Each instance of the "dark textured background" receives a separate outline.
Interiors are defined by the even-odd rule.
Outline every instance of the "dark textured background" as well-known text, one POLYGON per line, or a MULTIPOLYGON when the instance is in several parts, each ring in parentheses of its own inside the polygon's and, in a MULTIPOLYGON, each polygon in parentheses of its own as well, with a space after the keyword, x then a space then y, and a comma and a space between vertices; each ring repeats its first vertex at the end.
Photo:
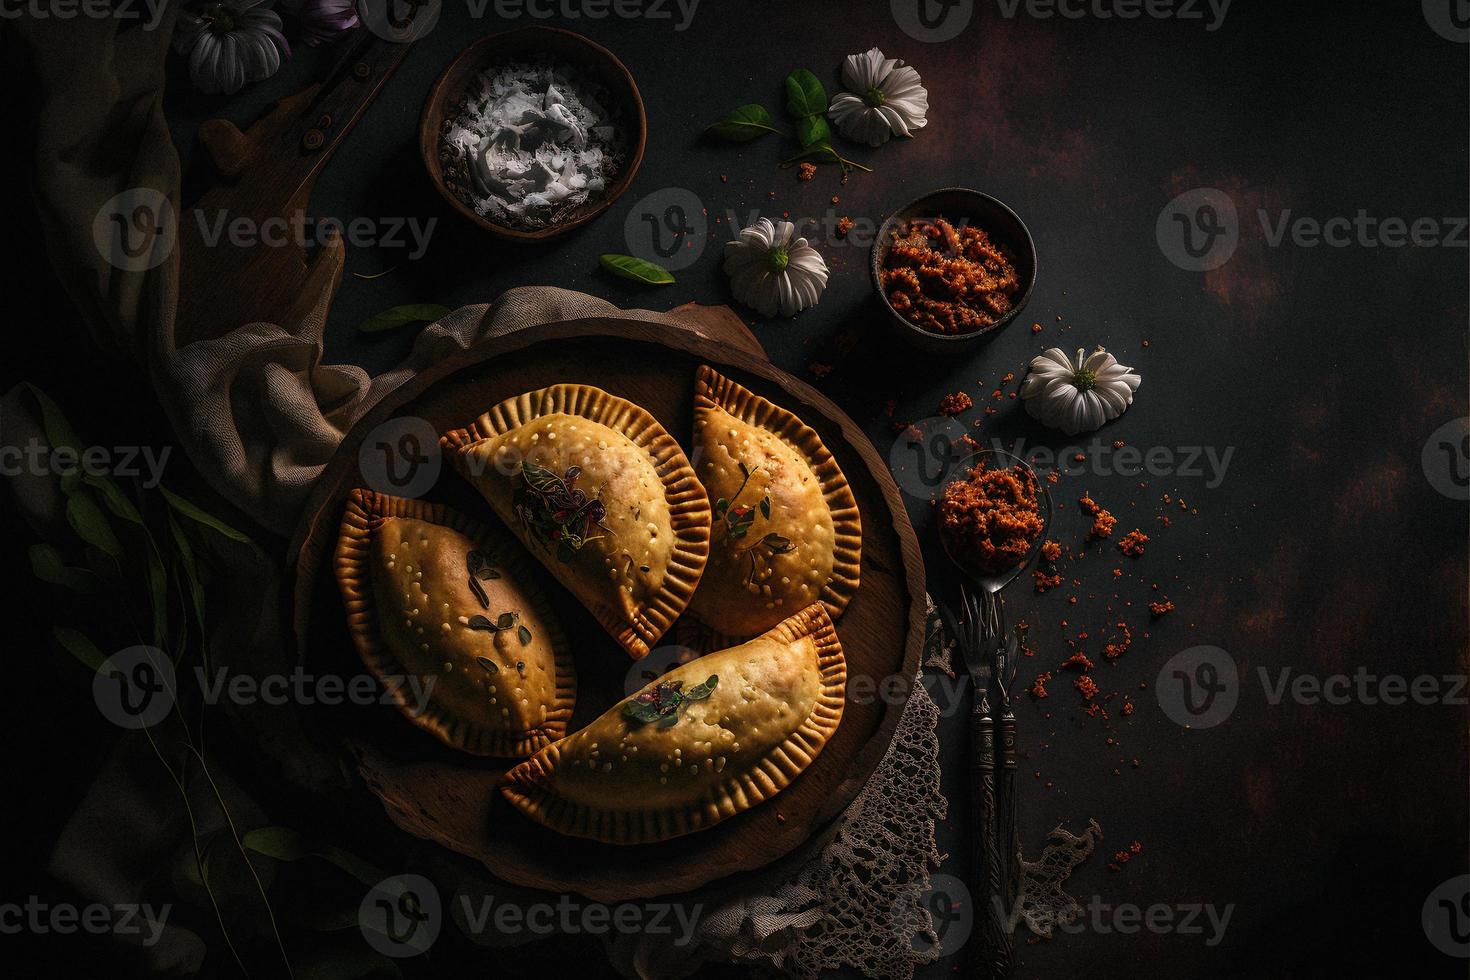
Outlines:
MULTIPOLYGON (((586 229, 541 249, 500 246, 452 216, 428 187, 415 151, 416 122, 426 88, 459 48, 482 33, 539 21, 470 20, 459 2, 414 50, 325 171, 311 205, 313 215, 439 217, 429 256, 409 265, 391 248, 351 251, 347 271, 391 275, 345 281, 328 325, 327 358, 382 370, 407 352, 412 330, 365 338, 353 331, 359 320, 399 302, 484 302, 514 284, 556 284, 655 309, 731 300, 717 262, 727 223, 711 221, 707 248, 669 289, 644 291, 595 271, 598 253, 625 250, 623 223, 645 196, 673 186, 694 192, 710 213, 878 218, 930 187, 975 186, 1011 204, 1032 228, 1041 274, 1021 321, 965 356, 925 360, 894 344, 874 310, 861 247, 823 242, 833 279, 819 306, 793 321, 752 323, 775 362, 801 376, 813 361, 834 365, 820 382, 887 452, 894 424, 932 416, 941 395, 966 389, 983 405, 998 382, 1045 346, 1107 346, 1145 378, 1135 406, 1101 435, 1141 448, 1203 446, 1234 453, 1218 487, 1195 475, 1062 477, 1054 538, 1080 547, 1087 524, 1074 505, 1083 490, 1154 539, 1137 562, 1097 544, 1064 573, 1081 580, 1037 597, 1021 582, 1008 607, 1032 625, 1023 682, 1066 657, 1068 637, 1095 659, 1125 620, 1136 638, 1124 657, 1094 669, 1112 719, 1087 718, 1066 674, 1042 703, 1022 696, 1021 828, 1029 853, 1052 827, 1101 822, 1104 844, 1069 885, 1086 902, 1234 905, 1223 943, 1176 934, 1077 934, 1020 948, 1018 975, 1309 976, 1399 967, 1408 975, 1464 975, 1463 965, 1433 950, 1419 923, 1429 890, 1467 869, 1467 714, 1462 706, 1270 705, 1255 672, 1449 674, 1466 672, 1466 504, 1437 493, 1421 466, 1421 449, 1435 428, 1466 413, 1466 248, 1269 247, 1254 215, 1443 217, 1467 214, 1467 49, 1431 32, 1416 2, 1373 6, 1235 3, 1219 30, 1177 20, 1004 19, 986 2, 956 40, 928 45, 899 32, 886 3, 741 4, 704 0, 686 32, 665 21, 549 20, 586 33, 622 57, 640 83, 650 121, 647 158, 631 192, 586 229), (841 187, 831 167, 805 185, 775 166, 784 151, 773 138, 737 148, 698 142, 698 129, 741 101, 780 106, 780 78, 805 65, 836 92, 841 56, 876 45, 918 67, 930 92, 929 125, 913 140, 848 154, 875 167, 841 187), (1201 185, 1226 190, 1243 216, 1240 248, 1225 266, 1205 275, 1176 269, 1155 242, 1155 219, 1173 195, 1201 185), (1228 649, 1243 676, 1239 708, 1218 728, 1185 732, 1161 712, 1151 686, 1167 658, 1200 643, 1228 649), (1152 625, 1144 608, 1156 584, 1179 608, 1152 625), (1136 839, 1144 848, 1120 873, 1107 871, 1108 854, 1136 839), (1199 512, 1163 507, 1166 492, 1199 512), (1125 693, 1139 710, 1119 715, 1125 693)), ((39 305, 36 319, 14 319, 0 380, 38 379, 103 441, 171 440, 127 365, 85 355, 79 322, 47 271, 22 192, 6 295, 39 305)), ((100 758, 107 735, 71 691, 24 704, 12 809, 25 807, 19 852, 44 853, 100 758)), ((191 157, 193 125, 212 114, 242 121, 323 71, 325 54, 303 48, 276 78, 223 103, 175 88, 168 100, 192 188, 204 172, 191 157)), ((968 696, 962 687, 942 730, 950 818, 941 829, 946 872, 967 876, 961 753, 968 696)), ((1003 398, 979 434, 1075 452, 1003 398)), ((536 946, 501 963, 508 975, 545 975, 539 957, 595 964, 595 944, 582 940, 536 946)), ((46 657, 44 616, 12 616, 12 657, 46 657)), ((911 507, 925 537, 926 505, 911 507)))

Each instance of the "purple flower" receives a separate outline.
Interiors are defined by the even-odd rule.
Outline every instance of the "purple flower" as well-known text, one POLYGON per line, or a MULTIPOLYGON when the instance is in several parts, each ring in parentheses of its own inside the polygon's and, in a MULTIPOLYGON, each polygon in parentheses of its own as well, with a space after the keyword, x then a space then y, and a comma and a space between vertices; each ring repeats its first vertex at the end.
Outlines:
POLYGON ((333 41, 360 24, 355 0, 282 0, 282 7, 299 25, 303 38, 307 44, 313 46, 333 41))
POLYGON ((174 48, 188 59, 191 80, 204 93, 234 94, 246 84, 269 78, 278 70, 284 57, 290 57, 290 47, 281 30, 281 18, 268 8, 268 0, 221 0, 183 11, 179 15, 173 39, 174 48))

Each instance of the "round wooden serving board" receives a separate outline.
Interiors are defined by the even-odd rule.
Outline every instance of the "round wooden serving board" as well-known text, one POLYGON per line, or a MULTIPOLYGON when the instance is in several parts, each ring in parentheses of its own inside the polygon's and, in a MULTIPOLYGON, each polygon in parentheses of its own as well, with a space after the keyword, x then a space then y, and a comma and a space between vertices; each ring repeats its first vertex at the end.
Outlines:
MULTIPOLYGON (((502 399, 555 383, 590 383, 645 407, 689 451, 694 373, 699 364, 708 363, 795 414, 817 431, 841 466, 856 496, 863 522, 862 587, 836 625, 847 659, 849 691, 840 728, 811 766, 778 797, 707 830, 660 843, 625 847, 559 835, 520 815, 496 790, 506 761, 479 759, 448 749, 388 706, 320 707, 323 723, 352 748, 364 779, 400 828, 483 863, 491 872, 512 883, 611 901, 674 894, 774 862, 829 825, 857 795, 887 750, 918 666, 925 615, 923 568, 916 538, 890 473, 863 433, 828 398, 743 349, 665 324, 595 318, 523 329, 485 342, 423 373, 388 396, 349 433, 317 484, 299 530, 293 617, 302 665, 309 672, 353 677, 364 672, 353 648, 330 562, 347 493, 365 483, 358 452, 372 430, 392 417, 416 416, 440 432, 462 426, 502 399)), ((556 587, 552 598, 567 627, 578 670, 578 702, 570 730, 579 729, 627 695, 630 670, 639 669, 568 594, 556 587)), ((498 520, 486 503, 445 464, 425 499, 442 501, 486 522, 498 520)), ((663 643, 674 645, 678 623, 663 643)), ((660 662, 658 648, 643 665, 660 662)))

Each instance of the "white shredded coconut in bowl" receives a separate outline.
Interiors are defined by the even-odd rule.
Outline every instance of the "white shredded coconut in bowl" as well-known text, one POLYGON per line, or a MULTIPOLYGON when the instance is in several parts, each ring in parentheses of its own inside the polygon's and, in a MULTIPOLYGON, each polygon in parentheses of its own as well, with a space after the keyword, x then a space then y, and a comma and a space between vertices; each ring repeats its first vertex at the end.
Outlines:
POLYGON ((600 199, 621 169, 625 152, 618 126, 598 98, 604 91, 565 65, 513 63, 485 70, 469 87, 460 105, 448 113, 441 136, 440 155, 447 186, 462 201, 492 222, 523 230, 542 229, 557 223, 582 204, 600 199))

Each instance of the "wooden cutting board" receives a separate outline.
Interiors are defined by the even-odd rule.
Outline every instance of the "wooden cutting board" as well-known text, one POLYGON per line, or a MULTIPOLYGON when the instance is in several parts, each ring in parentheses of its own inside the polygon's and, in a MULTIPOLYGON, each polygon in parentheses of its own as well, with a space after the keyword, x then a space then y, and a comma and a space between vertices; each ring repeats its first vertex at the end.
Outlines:
MULTIPOLYGON (((624 847, 558 835, 520 815, 495 790, 507 762, 469 757, 441 745, 387 706, 319 708, 322 722, 349 746, 367 783, 398 827, 481 863, 511 883, 610 901, 674 894, 767 866, 831 825, 862 788, 889 746, 918 666, 925 622, 924 573, 917 541, 888 468, 859 428, 827 397, 769 364, 745 326, 727 311, 708 310, 693 318, 693 328, 599 318, 528 328, 486 342, 421 374, 390 395, 350 432, 319 481, 296 536, 293 626, 303 667, 315 673, 361 674, 329 563, 347 492, 364 483, 358 456, 367 434, 391 418, 416 415, 441 432, 464 424, 501 399, 557 382, 591 383, 645 407, 689 450, 694 369, 705 362, 794 413, 819 432, 852 485, 863 519, 862 587, 836 626, 848 661, 849 695, 840 729, 807 771, 775 799, 707 830, 661 843, 624 847)), ((580 728, 625 696, 631 661, 566 592, 552 597, 568 628, 579 674, 579 697, 571 728, 580 728)), ((445 464, 432 488, 423 495, 487 520, 497 520, 482 499, 445 464)))

